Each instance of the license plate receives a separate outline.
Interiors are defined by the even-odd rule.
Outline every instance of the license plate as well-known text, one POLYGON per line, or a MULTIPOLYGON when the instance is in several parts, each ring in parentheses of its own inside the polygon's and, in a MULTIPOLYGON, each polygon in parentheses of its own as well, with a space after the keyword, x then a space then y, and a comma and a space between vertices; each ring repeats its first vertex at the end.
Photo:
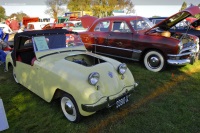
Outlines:
POLYGON ((128 95, 125 96, 120 98, 116 100, 116 108, 118 108, 125 104, 129 101, 128 96, 128 95))

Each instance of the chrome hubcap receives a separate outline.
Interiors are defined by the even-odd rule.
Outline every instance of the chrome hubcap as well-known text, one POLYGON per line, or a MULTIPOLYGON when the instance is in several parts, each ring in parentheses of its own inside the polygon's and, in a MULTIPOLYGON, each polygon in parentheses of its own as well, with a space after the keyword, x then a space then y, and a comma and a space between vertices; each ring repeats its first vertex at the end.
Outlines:
POLYGON ((160 65, 160 61, 158 57, 155 56, 151 56, 153 57, 150 57, 149 62, 149 66, 152 67, 158 67, 160 65))
POLYGON ((76 109, 72 101, 67 97, 63 97, 61 100, 61 107, 63 112, 67 119, 71 121, 75 121, 77 117, 77 114, 76 109))
POLYGON ((73 106, 68 102, 66 102, 65 107, 65 109, 68 114, 73 115, 73 106))

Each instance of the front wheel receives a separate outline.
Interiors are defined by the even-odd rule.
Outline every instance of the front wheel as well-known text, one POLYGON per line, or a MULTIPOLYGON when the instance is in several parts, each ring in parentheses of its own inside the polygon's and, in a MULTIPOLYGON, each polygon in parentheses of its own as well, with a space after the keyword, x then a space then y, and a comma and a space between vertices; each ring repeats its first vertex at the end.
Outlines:
POLYGON ((144 64, 147 69, 154 72, 158 72, 164 69, 165 68, 165 64, 166 64, 163 56, 160 52, 154 51, 150 51, 146 53, 144 57, 144 64))
POLYGON ((80 112, 79 114, 79 110, 75 101, 72 96, 68 95, 69 94, 64 94, 62 98, 61 99, 61 107, 64 114, 67 119, 71 122, 72 122, 76 123, 80 121, 81 117, 80 112))

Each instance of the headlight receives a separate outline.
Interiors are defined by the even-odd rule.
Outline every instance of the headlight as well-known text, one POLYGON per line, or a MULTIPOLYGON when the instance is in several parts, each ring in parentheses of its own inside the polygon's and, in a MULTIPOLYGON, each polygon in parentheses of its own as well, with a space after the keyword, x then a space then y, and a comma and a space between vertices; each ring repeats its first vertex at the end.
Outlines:
POLYGON ((178 44, 179 48, 179 52, 180 51, 183 49, 183 45, 182 41, 178 44))
POLYGON ((88 78, 88 80, 89 84, 94 85, 96 85, 98 82, 100 77, 99 73, 95 72, 94 72, 90 74, 88 78))
POLYGON ((125 63, 123 63, 119 65, 118 70, 119 74, 123 75, 126 71, 127 69, 127 67, 125 63))

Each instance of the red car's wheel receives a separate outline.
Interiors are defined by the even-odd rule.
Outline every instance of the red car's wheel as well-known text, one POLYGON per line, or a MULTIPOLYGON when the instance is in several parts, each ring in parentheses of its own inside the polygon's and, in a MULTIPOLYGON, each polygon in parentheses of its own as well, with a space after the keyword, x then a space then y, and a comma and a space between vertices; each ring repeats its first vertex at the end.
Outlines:
POLYGON ((158 72, 164 69, 165 68, 165 64, 166 64, 163 56, 160 52, 154 51, 149 51, 145 54, 144 59, 144 64, 147 69, 154 72, 158 72))

